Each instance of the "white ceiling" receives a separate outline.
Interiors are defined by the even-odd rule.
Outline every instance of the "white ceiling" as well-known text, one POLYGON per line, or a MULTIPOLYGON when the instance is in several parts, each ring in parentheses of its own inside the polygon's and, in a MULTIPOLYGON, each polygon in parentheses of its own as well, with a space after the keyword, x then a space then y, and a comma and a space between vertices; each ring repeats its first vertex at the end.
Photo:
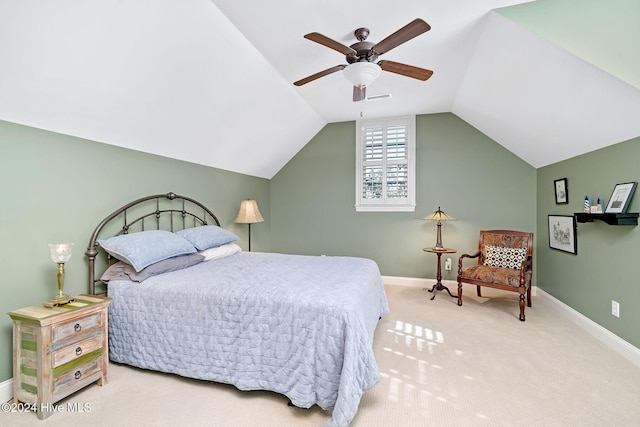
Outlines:
MULTIPOLYGON (((509 0, 404 0, 401 4, 380 0, 319 0, 314 3, 286 0, 240 2, 236 0, 103 0, 95 3, 84 0, 38 0, 22 1, 0 0, 0 119, 106 143, 269 179, 327 123, 354 120, 358 118, 453 112, 537 168, 640 135, 640 89, 558 46, 536 32, 503 16, 492 9, 528 2, 509 0), (391 99, 353 103, 350 83, 338 72, 297 88, 292 82, 345 61, 341 54, 302 37, 313 30, 347 45, 354 43, 353 30, 365 26, 371 30, 369 41, 379 41, 419 16, 430 24, 432 29, 385 54, 382 58, 433 70, 435 75, 425 82, 385 72, 367 89, 368 95, 391 94, 391 99)), ((544 6, 547 14, 550 2, 542 0, 517 7, 544 6)), ((552 0, 564 6, 576 0, 552 0)), ((612 3, 602 0, 603 8, 612 3)))

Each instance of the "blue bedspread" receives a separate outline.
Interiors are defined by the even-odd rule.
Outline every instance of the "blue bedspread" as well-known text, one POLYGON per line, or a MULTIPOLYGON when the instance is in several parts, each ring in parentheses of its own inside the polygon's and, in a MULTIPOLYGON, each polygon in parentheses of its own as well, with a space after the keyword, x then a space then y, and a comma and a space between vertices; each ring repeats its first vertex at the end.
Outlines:
POLYGON ((111 280, 108 295, 113 298, 109 310, 110 357, 113 361, 193 378, 232 384, 241 390, 269 390, 286 395, 295 406, 308 408, 315 404, 324 409, 333 409, 332 416, 323 426, 347 427, 355 417, 362 394, 379 382, 379 372, 372 349, 373 334, 379 317, 389 310, 377 264, 369 259, 345 257, 324 257, 258 253, 238 253, 225 258, 204 262, 183 270, 159 275, 138 283, 111 280))

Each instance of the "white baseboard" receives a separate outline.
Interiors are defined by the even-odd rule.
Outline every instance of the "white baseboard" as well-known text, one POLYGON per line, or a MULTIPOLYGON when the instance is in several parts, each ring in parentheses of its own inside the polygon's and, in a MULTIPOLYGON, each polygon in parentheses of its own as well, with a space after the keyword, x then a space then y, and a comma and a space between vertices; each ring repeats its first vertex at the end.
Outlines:
POLYGON ((552 296, 541 289, 538 295, 546 300, 566 317, 581 327, 586 331, 640 368, 640 349, 627 342, 613 333, 552 296))
MULTIPOLYGON (((431 288, 435 283, 435 278, 430 279, 420 278, 413 278, 393 276, 382 276, 383 282, 386 285, 393 285, 408 286, 426 288, 431 288)), ((442 280, 442 283, 450 289, 452 293, 457 292, 457 280, 442 280)), ((536 296, 537 291, 537 287, 533 286, 531 289, 532 296, 536 296)))
POLYGON ((13 397, 13 382, 12 378, 0 383, 0 402, 4 403, 10 401, 13 397))
MULTIPOLYGON (((409 286, 422 287, 433 286, 434 279, 412 278, 406 277, 386 276, 382 276, 383 283, 386 285, 394 285, 409 286)), ((448 281, 442 281, 445 282, 450 282, 448 281)))
MULTIPOLYGON (((537 286, 532 286, 532 296, 537 296, 546 300, 563 315, 576 324, 581 327, 597 339, 614 350, 639 367, 640 367, 640 349, 627 342, 613 333, 552 296, 541 289, 538 291, 537 286)), ((411 286, 424 288, 433 286, 435 279, 412 278, 388 276, 382 276, 384 285, 392 285, 411 286)), ((443 283, 450 288, 452 292, 457 291, 457 282, 454 280, 444 280, 443 283)))

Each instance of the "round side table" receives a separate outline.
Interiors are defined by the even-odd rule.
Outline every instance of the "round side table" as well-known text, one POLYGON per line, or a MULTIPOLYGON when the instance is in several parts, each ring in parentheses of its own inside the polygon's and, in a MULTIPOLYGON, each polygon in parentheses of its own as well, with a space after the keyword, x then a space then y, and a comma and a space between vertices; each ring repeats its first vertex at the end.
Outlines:
POLYGON ((438 249, 434 248, 423 248, 423 251, 431 253, 435 253, 437 256, 437 269, 436 282, 430 290, 428 291, 433 293, 433 296, 429 299, 434 300, 437 291, 446 290, 451 297, 457 298, 457 296, 453 295, 448 288, 442 284, 441 262, 441 258, 442 254, 452 254, 457 252, 457 249, 447 248, 438 249))

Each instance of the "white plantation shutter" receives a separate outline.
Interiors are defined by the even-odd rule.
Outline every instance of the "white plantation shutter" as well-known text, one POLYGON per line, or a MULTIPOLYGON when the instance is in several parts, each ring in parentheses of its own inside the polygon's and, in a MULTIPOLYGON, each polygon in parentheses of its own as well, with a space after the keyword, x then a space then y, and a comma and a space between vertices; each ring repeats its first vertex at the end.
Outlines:
POLYGON ((415 211, 415 116, 399 118, 369 121, 361 121, 357 122, 356 153, 356 211, 415 211))

